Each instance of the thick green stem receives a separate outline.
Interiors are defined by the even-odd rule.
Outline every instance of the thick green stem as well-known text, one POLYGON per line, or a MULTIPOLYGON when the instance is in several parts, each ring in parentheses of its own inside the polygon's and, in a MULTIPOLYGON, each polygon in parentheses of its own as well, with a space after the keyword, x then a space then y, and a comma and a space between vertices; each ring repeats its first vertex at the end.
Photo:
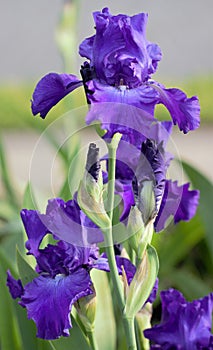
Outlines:
POLYGON ((107 209, 108 215, 110 219, 110 226, 104 230, 105 243, 106 249, 110 270, 110 274, 112 279, 114 290, 116 294, 119 307, 123 315, 123 319, 126 337, 128 346, 128 350, 137 350, 135 334, 134 325, 134 318, 126 318, 123 312, 124 312, 125 304, 124 289, 120 280, 118 273, 113 244, 113 216, 114 204, 115 182, 116 154, 118 144, 122 135, 120 134, 115 134, 112 140, 111 144, 108 144, 108 188, 107 209))
POLYGON ((110 270, 110 274, 112 279, 114 291, 115 291, 120 310, 123 311, 123 310, 125 306, 124 298, 124 294, 122 289, 122 285, 118 274, 117 266, 115 258, 113 243, 112 234, 112 226, 107 230, 105 232, 105 239, 106 251, 108 259, 110 270))
POLYGON ((134 318, 127 318, 124 316, 123 320, 124 324, 124 328, 127 341, 127 346, 128 350, 137 350, 136 338, 135 335, 134 318))
POLYGON ((96 341, 96 339, 94 335, 94 331, 89 331, 91 332, 87 332, 87 335, 89 339, 91 348, 93 350, 98 350, 98 345, 96 341))

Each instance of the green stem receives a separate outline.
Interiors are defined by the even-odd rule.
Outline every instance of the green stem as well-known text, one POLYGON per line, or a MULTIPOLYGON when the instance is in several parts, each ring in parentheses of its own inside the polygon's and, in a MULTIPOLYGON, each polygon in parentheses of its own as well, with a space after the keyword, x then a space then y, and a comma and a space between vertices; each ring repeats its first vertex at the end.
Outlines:
POLYGON ((122 284, 119 277, 118 273, 113 244, 113 216, 114 204, 115 182, 116 154, 117 148, 122 135, 118 133, 119 134, 115 134, 110 144, 107 144, 108 148, 108 188, 107 209, 108 215, 110 219, 110 226, 104 230, 105 243, 106 249, 110 270, 110 275, 112 279, 114 290, 116 294, 118 302, 119 307, 123 315, 123 319, 126 337, 128 346, 128 350, 137 350, 135 334, 134 323, 134 318, 126 318, 124 314, 123 314, 125 306, 125 300, 123 288, 122 284))
POLYGON ((114 202, 115 179, 116 159, 116 152, 117 148, 114 147, 110 144, 108 144, 108 192, 107 205, 107 209, 108 215, 112 223, 113 216, 114 202))
POLYGON ((122 312, 125 306, 124 298, 121 281, 118 274, 113 245, 112 225, 113 217, 114 203, 115 181, 116 156, 117 147, 119 142, 122 135, 120 134, 115 134, 110 144, 107 144, 108 150, 108 188, 107 209, 108 215, 110 219, 111 223, 108 228, 104 230, 104 232, 106 251, 109 263, 111 276, 115 292, 117 296, 118 303, 122 312))
POLYGON ((106 251, 108 259, 110 270, 110 274, 112 279, 113 285, 114 290, 117 297, 118 304, 122 312, 125 306, 124 296, 122 288, 122 285, 118 274, 114 251, 112 233, 112 226, 110 227, 105 232, 105 239, 106 251))
POLYGON ((88 331, 87 333, 90 343, 90 347, 91 345, 92 350, 98 350, 98 345, 96 341, 96 339, 94 335, 94 331, 88 331))
POLYGON ((127 341, 127 344, 128 350, 137 350, 136 338, 135 335, 134 318, 129 318, 123 317, 124 327, 126 337, 127 341))

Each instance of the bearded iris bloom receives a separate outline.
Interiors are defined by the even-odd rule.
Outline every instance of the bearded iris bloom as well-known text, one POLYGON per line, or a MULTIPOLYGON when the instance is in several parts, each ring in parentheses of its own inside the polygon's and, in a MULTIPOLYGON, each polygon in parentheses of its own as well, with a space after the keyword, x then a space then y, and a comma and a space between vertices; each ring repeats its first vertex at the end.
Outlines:
POLYGON ((169 290, 161 292, 162 310, 162 315, 160 324, 154 326, 150 329, 144 330, 145 337, 154 342, 150 349, 158 349, 167 350, 171 349, 186 350, 198 350, 213 349, 213 336, 211 333, 212 318, 213 302, 213 293, 210 294, 201 299, 195 300, 191 302, 187 302, 183 296, 179 291, 170 288, 169 290))
MULTIPOLYGON (((123 211, 121 217, 121 221, 127 218, 130 212, 131 206, 137 205, 144 217, 147 208, 144 199, 141 195, 144 185, 148 182, 152 182, 155 203, 151 210, 154 221, 155 230, 158 232, 164 229, 166 224, 167 220, 173 218, 175 224, 182 220, 188 221, 195 215, 199 199, 199 190, 189 190, 189 183, 179 186, 177 182, 166 179, 166 173, 172 158, 171 154, 165 151, 165 146, 170 133, 168 132, 166 137, 162 137, 162 133, 158 133, 157 142, 148 138, 142 142, 141 151, 135 152, 135 148, 131 148, 128 142, 122 144, 122 153, 118 149, 119 161, 117 161, 116 178, 116 185, 117 193, 122 197, 123 205, 123 211)), ((143 218, 144 222, 149 221, 150 217, 143 218)))
MULTIPOLYGON (((77 300, 83 297, 93 294, 94 290, 90 274, 92 268, 106 271, 110 271, 106 255, 99 256, 99 250, 96 243, 104 240, 99 229, 80 209, 77 203, 73 200, 66 202, 58 198, 49 201, 45 214, 41 214, 37 211, 24 209, 21 212, 22 219, 28 238, 26 245, 27 250, 29 254, 34 256, 37 264, 35 269, 37 276, 30 282, 25 285, 22 284, 21 280, 15 280, 8 270, 7 284, 9 288, 11 295, 14 299, 20 298, 19 304, 27 310, 28 319, 33 319, 37 327, 37 336, 44 339, 55 339, 61 336, 69 336, 69 330, 72 326, 71 321, 70 314, 72 307, 77 300), (48 244, 45 248, 41 248, 41 244, 44 238, 48 233, 51 234, 53 240, 55 240, 55 244, 48 244)), ((119 275, 124 267, 128 282, 130 283, 135 273, 136 268, 127 258, 117 257, 116 260, 119 275)))
MULTIPOLYGON (((98 103, 112 103, 111 110, 115 104, 123 104, 136 107, 144 112, 151 121, 154 121, 154 111, 156 104, 163 103, 170 113, 174 124, 178 124, 179 128, 185 133, 195 129, 199 126, 199 116, 200 110, 198 98, 195 96, 189 98, 180 90, 175 88, 169 89, 151 79, 152 74, 156 71, 158 64, 162 56, 161 51, 158 45, 150 42, 146 38, 146 27, 148 15, 144 13, 131 16, 120 14, 116 16, 111 15, 107 7, 100 12, 93 13, 95 24, 96 34, 84 40, 80 45, 79 51, 80 55, 88 60, 83 65, 81 69, 82 81, 72 74, 64 74, 50 73, 44 77, 39 81, 33 94, 32 107, 32 111, 35 116, 38 112, 43 119, 51 108, 56 104, 64 97, 78 87, 84 85, 85 90, 88 102, 92 107, 87 117, 87 124, 97 119, 103 124, 108 124, 108 129, 113 121, 113 112, 101 117, 93 107, 97 107, 98 103)), ((114 122, 118 128, 121 123, 125 125, 128 121, 129 111, 123 116, 119 115, 119 123, 114 122)), ((109 107, 105 106, 105 113, 109 107)), ((142 127, 140 124, 140 131, 142 127)))
MULTIPOLYGON (((92 282, 89 273, 92 268, 103 269, 108 269, 108 265, 105 258, 99 260, 97 247, 94 243, 86 246, 79 246, 60 240, 56 233, 53 234, 46 224, 49 221, 37 211, 23 209, 21 215, 28 237, 26 245, 29 254, 33 254, 37 262, 36 269, 37 276, 30 282, 23 286, 20 280, 16 281, 8 271, 8 287, 13 298, 20 298, 19 304, 27 309, 28 318, 33 319, 37 327, 37 336, 44 339, 55 339, 61 336, 68 336, 72 325, 70 315, 73 304, 80 298, 93 294, 92 282), (47 233, 51 233, 55 239, 55 244, 49 244, 41 250, 40 245, 47 233)), ((73 208, 68 202, 69 209, 73 208)), ((87 230, 85 226, 81 229, 87 230)), ((48 209, 46 214, 48 217, 48 209)), ((80 233, 76 232, 77 236, 80 233)))

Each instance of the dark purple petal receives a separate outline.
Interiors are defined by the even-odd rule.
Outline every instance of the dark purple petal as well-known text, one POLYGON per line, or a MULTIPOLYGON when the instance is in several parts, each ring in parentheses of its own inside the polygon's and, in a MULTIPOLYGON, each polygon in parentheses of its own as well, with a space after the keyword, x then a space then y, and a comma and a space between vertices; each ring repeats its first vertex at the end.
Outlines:
POLYGON ((141 155, 139 160, 135 175, 136 187, 135 195, 139 202, 138 204, 140 209, 143 213, 143 204, 141 208, 140 207, 140 193, 143 188, 143 184, 147 181, 153 181, 153 188, 155 196, 156 210, 159 210, 160 204, 164 191, 165 184, 166 172, 168 165, 168 158, 161 142, 158 146, 155 141, 147 139, 142 145, 141 151, 141 155))
POLYGON ((7 274, 7 285, 9 289, 9 291, 13 299, 19 298, 23 295, 24 289, 22 285, 22 283, 20 279, 16 280, 16 278, 15 280, 8 269, 7 274))
POLYGON ((172 289, 168 289, 170 290, 161 292, 162 308, 162 318, 160 324, 144 331, 145 337, 153 341, 157 345, 162 346, 162 349, 168 349, 172 348, 182 350, 188 349, 192 350, 201 349, 210 349, 209 345, 212 340, 211 327, 212 321, 213 299, 213 293, 201 299, 195 300, 191 302, 187 302, 179 291, 172 289))
POLYGON ((40 117, 44 118, 53 106, 55 105, 63 98, 68 94, 83 84, 75 75, 65 74, 49 73, 40 80, 37 85, 33 94, 32 101, 32 111, 33 115, 40 113, 40 117))
POLYGON ((149 75, 154 74, 157 69, 158 63, 161 59, 162 57, 162 53, 160 48, 157 44, 149 43, 148 42, 147 49, 148 53, 150 60, 149 59, 149 64, 148 71, 149 75))
POLYGON ((93 57, 93 47, 95 36, 91 36, 93 37, 86 38, 80 45, 79 48, 79 52, 80 56, 84 57, 92 61, 93 57))
POLYGON ((121 196, 123 207, 122 213, 120 217, 120 221, 122 221, 126 219, 129 214, 132 205, 133 206, 135 203, 134 196, 132 188, 132 183, 126 184, 123 183, 119 181, 116 181, 116 191, 115 193, 121 196))
MULTIPOLYGON (((128 105, 137 107, 143 111, 138 111, 138 113, 147 117, 150 121, 154 121, 154 116, 153 118, 155 104, 159 103, 159 97, 157 91, 150 85, 141 85, 136 88, 129 89, 125 86, 120 86, 116 87, 101 83, 101 82, 94 78, 93 80, 86 83, 89 93, 87 93, 87 97, 90 103, 93 104, 97 102, 101 103, 109 102, 113 102, 113 106, 116 103, 118 106, 114 106, 113 115, 118 113, 118 109, 120 103, 121 104, 128 105)), ((135 120, 134 120, 137 116, 128 124, 131 128, 133 125, 135 129, 142 132, 140 123, 135 124, 135 120)), ((90 112, 87 117, 87 122, 90 123, 95 120, 100 120, 96 118, 99 115, 93 115, 92 116, 90 112)), ((122 123, 121 120, 121 114, 119 114, 120 123, 126 125, 127 122, 122 115, 122 123)), ((128 113, 130 113, 130 109, 128 107, 128 113)), ((131 112, 131 117, 133 117, 131 112)), ((123 109, 124 112, 124 106, 123 109)))
POLYGON ((116 256, 116 262, 118 270, 118 273, 122 275, 122 267, 123 267, 126 274, 127 279, 128 283, 129 284, 130 284, 134 276, 136 271, 136 267, 133 265, 129 259, 120 256, 116 256))
POLYGON ((87 250, 86 248, 79 248, 75 246, 62 241, 59 241, 56 245, 52 245, 48 244, 48 246, 41 250, 39 250, 39 254, 36 258, 37 262, 37 266, 36 269, 38 273, 47 273, 50 277, 54 278, 56 275, 61 274, 67 275, 75 271, 78 267, 83 265, 87 263, 88 259, 87 252, 84 252, 84 249, 87 250), (86 254, 86 259, 84 258, 86 254))
POLYGON ((30 255, 31 254, 35 256, 35 258, 38 254, 38 252, 39 246, 43 238, 49 231, 40 218, 40 214, 38 211, 32 210, 23 209, 21 212, 21 216, 28 238, 28 239, 26 243, 26 247, 28 250, 30 255))
POLYGON ((180 130, 187 134, 190 130, 194 130, 198 128, 200 124, 200 107, 198 98, 195 96, 188 98, 184 92, 178 89, 174 88, 166 89, 162 85, 158 84, 153 84, 159 93, 160 99, 160 103, 164 104, 169 111, 173 120, 174 124, 178 124, 180 130))
POLYGON ((141 13, 130 17, 126 15, 121 14, 114 16, 110 14, 108 8, 104 8, 101 12, 96 12, 93 14, 95 23, 96 33, 95 35, 83 41, 80 47, 80 54, 89 59, 91 64, 94 68, 96 73, 97 79, 110 85, 118 85, 122 82, 130 88, 137 86, 148 79, 149 75, 153 73, 157 67, 157 63, 161 58, 161 52, 157 45, 150 43, 146 40, 146 27, 148 15, 144 13, 141 13))
POLYGON ((189 190, 189 182, 181 186, 178 186, 177 181, 174 182, 167 180, 165 186, 164 194, 163 197, 158 215, 155 221, 155 228, 157 232, 158 232, 164 229, 167 220, 172 217, 174 218, 174 224, 181 220, 188 221, 195 215, 198 204, 199 198, 199 190, 189 190))
POLYGON ((45 339, 56 339, 62 336, 69 336, 69 330, 72 326, 70 316, 72 305, 80 298, 93 293, 92 289, 90 288, 91 282, 88 272, 84 269, 80 269, 68 276, 58 275, 53 279, 49 277, 40 276, 36 278, 30 283, 25 286, 25 291, 20 303, 22 306, 26 307, 28 318, 33 319, 37 327, 37 337, 45 339))
POLYGON ((150 295, 146 302, 153 303, 155 301, 157 294, 159 282, 159 281, 158 277, 155 282, 154 286, 150 295))
POLYGON ((80 209, 76 201, 72 200, 65 202, 61 199, 54 198, 56 199, 49 200, 46 212, 46 214, 39 216, 47 228, 51 231, 55 238, 61 239, 67 242, 75 245, 81 247, 87 247, 91 246, 91 244, 99 242, 103 240, 103 236, 100 230, 80 209))

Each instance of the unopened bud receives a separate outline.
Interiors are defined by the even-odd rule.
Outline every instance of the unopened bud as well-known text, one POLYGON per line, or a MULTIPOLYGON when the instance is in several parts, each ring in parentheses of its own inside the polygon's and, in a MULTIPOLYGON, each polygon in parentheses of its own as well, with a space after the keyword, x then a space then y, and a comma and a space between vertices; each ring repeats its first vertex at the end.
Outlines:
POLYGON ((109 227, 109 218, 105 210, 103 199, 103 185, 102 172, 100 171, 99 150, 93 142, 89 147, 87 158, 86 169, 82 180, 79 187, 78 194, 78 203, 81 208, 85 213, 95 224, 101 228, 109 227))
POLYGON ((124 310, 125 316, 131 318, 135 316, 143 306, 148 298, 152 290, 156 280, 158 272, 159 267, 159 263, 157 254, 155 249, 150 245, 148 245, 146 250, 143 255, 143 258, 139 264, 133 279, 130 285, 126 301, 126 305, 124 310))
POLYGON ((81 298, 76 301, 74 305, 77 311, 79 317, 87 332, 90 332, 94 330, 94 326, 96 313, 96 293, 94 288, 93 286, 94 293, 81 298))
POLYGON ((128 242, 131 248, 135 251, 137 258, 138 259, 142 259, 145 250, 148 244, 152 243, 151 242, 152 237, 153 233, 153 222, 149 221, 147 225, 145 227, 142 217, 141 213, 138 207, 134 205, 131 209, 128 220, 128 227, 127 225, 129 237, 128 242))

